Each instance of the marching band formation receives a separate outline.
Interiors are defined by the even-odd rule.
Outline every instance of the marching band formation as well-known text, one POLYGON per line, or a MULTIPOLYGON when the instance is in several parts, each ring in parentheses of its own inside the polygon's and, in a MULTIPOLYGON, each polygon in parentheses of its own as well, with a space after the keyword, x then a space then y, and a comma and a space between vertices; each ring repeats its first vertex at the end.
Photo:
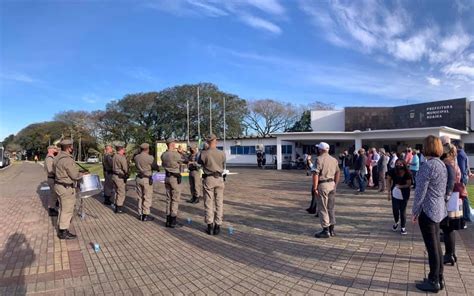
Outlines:
MULTIPOLYGON (((204 200, 206 231, 209 235, 218 235, 223 221, 223 207, 225 174, 224 169, 226 160, 224 152, 217 149, 217 137, 212 134, 207 138, 202 152, 195 146, 191 146, 188 153, 176 145, 176 140, 171 138, 166 141, 167 149, 161 156, 162 166, 165 173, 166 207, 166 227, 175 228, 177 224, 178 209, 181 197, 181 188, 182 178, 180 166, 187 165, 189 172, 189 180, 191 195, 190 203, 199 203, 202 196, 204 200)), ((73 140, 65 139, 59 143, 59 152, 57 146, 49 146, 44 165, 50 190, 48 205, 49 216, 58 216, 58 238, 63 239, 75 239, 77 236, 69 231, 70 225, 73 215, 78 193, 78 185, 89 172, 76 163, 73 158, 73 140)), ((130 175, 130 167, 126 157, 126 152, 124 144, 115 144, 115 154, 111 145, 105 145, 102 164, 104 173, 103 193, 105 205, 113 205, 115 214, 124 213, 124 204, 126 196, 126 185, 130 175)), ((154 157, 150 155, 150 146, 147 142, 140 145, 140 152, 133 158, 136 169, 135 185, 138 196, 138 209, 139 219, 144 222, 154 220, 150 212, 152 204, 153 192, 153 171, 161 171, 154 157)))

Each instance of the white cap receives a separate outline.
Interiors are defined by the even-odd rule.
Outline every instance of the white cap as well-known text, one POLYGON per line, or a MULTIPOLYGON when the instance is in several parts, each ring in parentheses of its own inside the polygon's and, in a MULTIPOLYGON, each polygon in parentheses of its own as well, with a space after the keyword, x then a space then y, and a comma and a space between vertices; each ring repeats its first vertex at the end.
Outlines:
POLYGON ((318 144, 317 147, 317 148, 321 150, 326 150, 327 152, 330 148, 329 144, 325 143, 326 142, 322 142, 318 144))

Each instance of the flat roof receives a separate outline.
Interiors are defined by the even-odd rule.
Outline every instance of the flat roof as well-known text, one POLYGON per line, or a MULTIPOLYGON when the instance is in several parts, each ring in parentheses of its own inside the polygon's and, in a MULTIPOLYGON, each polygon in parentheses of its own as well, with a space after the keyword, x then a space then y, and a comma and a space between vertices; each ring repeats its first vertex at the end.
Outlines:
POLYGON ((388 133, 407 132, 414 131, 412 132, 433 130, 440 131, 445 131, 457 134, 462 135, 468 134, 468 132, 445 126, 441 126, 439 127, 427 127, 415 128, 393 129, 388 129, 370 130, 362 131, 358 130, 352 131, 322 131, 300 132, 293 132, 273 133, 272 135, 278 136, 291 135, 340 135, 368 134, 381 133, 388 133))

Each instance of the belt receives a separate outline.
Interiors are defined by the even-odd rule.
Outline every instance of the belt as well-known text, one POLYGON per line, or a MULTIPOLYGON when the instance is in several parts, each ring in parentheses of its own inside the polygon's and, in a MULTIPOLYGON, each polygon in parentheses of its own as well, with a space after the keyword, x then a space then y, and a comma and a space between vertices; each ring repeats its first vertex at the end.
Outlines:
POLYGON ((214 172, 210 174, 203 174, 202 178, 203 177, 204 178, 208 178, 206 177, 212 176, 216 178, 222 177, 222 173, 218 172, 214 172))
POLYGON ((176 173, 165 171, 165 176, 168 177, 173 177, 177 178, 181 177, 181 174, 180 173, 176 173))
POLYGON ((59 182, 55 182, 55 185, 60 185, 67 188, 67 187, 71 187, 71 188, 75 186, 72 184, 68 184, 59 182))
POLYGON ((335 180, 333 179, 327 179, 325 180, 319 180, 319 184, 325 183, 332 182, 335 180))
POLYGON ((49 176, 46 178, 51 179, 55 179, 55 176, 49 176))
POLYGON ((149 178, 152 176, 148 176, 141 174, 137 174, 137 177, 140 178, 149 178))

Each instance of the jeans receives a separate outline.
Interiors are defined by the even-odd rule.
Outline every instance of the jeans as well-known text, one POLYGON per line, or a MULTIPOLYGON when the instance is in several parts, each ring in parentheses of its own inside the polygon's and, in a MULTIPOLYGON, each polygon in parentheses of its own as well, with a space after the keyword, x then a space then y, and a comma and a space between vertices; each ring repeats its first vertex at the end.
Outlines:
POLYGON ((417 171, 411 170, 412 176, 412 182, 414 189, 416 186, 416 179, 417 171))
POLYGON ((463 215, 464 221, 472 222, 471 219, 471 212, 470 207, 469 200, 470 199, 467 198, 463 199, 463 215))
POLYGON ((350 171, 349 166, 348 168, 347 166, 343 168, 344 174, 344 183, 349 183, 350 181, 350 171))
POLYGON ((359 185, 359 188, 360 192, 365 192, 366 184, 367 186, 364 174, 359 171, 357 176, 359 185))
POLYGON ((428 278, 433 281, 438 281, 443 274, 443 255, 440 240, 440 224, 433 221, 422 211, 418 218, 420 230, 422 234, 425 245, 428 255, 429 264, 430 270, 428 278))
POLYGON ((392 197, 392 207, 393 215, 395 223, 401 222, 401 228, 405 228, 406 226, 406 209, 408 201, 408 199, 406 199, 400 200, 392 197))

